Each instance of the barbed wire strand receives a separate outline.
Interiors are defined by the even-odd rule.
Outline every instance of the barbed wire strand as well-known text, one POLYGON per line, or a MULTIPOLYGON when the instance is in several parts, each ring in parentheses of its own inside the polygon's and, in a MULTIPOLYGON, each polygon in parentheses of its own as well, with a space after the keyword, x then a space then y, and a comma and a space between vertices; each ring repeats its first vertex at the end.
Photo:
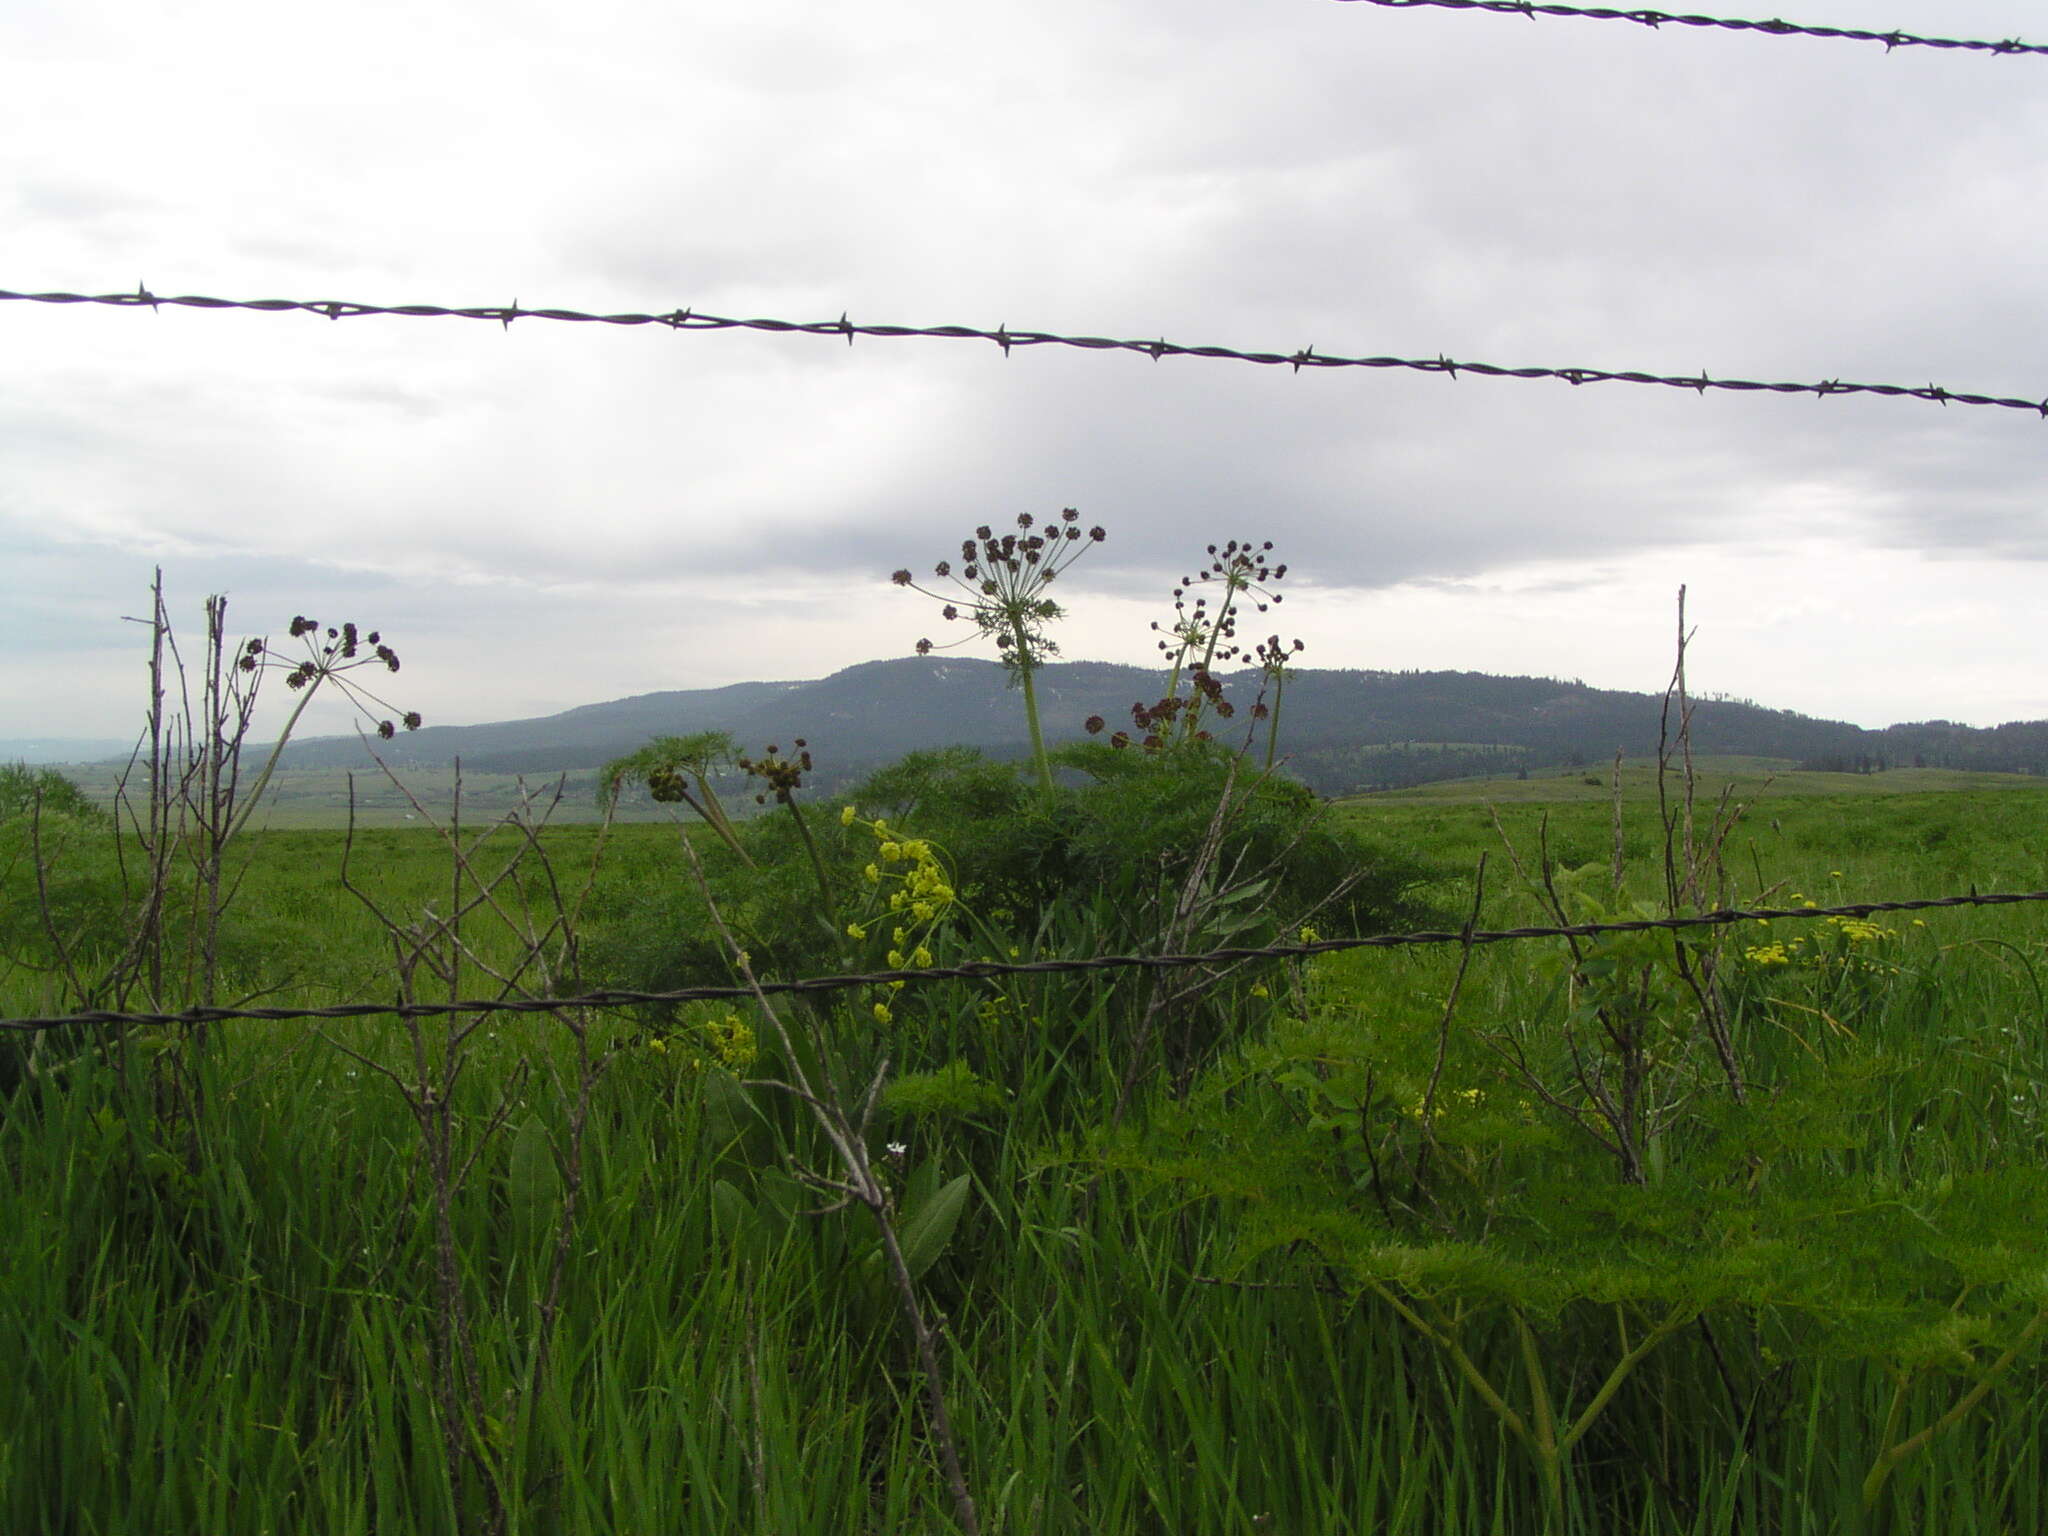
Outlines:
POLYGON ((1456 378, 1467 373, 1482 377, 1559 380, 1575 386, 1611 382, 1689 390, 1704 396, 1709 390, 1811 396, 1866 395, 2028 411, 2048 421, 2048 398, 2036 400, 1951 390, 1938 385, 1869 384, 1830 379, 1807 383, 1686 375, 1568 366, 1509 366, 1439 357, 1349 356, 1320 352, 1312 345, 1292 352, 1243 350, 1229 347, 1010 329, 1005 323, 992 330, 962 325, 915 326, 853 323, 844 312, 838 320, 805 322, 710 315, 688 308, 665 312, 609 313, 512 305, 451 306, 417 303, 385 306, 349 300, 235 300, 195 295, 157 295, 140 286, 136 292, 93 295, 70 292, 30 293, 0 289, 0 301, 160 310, 165 306, 215 310, 310 313, 334 320, 372 316, 473 319, 509 325, 525 319, 631 327, 665 327, 673 331, 746 331, 854 338, 974 340, 993 342, 1008 356, 1013 349, 1045 346, 1136 353, 1154 358, 1191 357, 1304 369, 1407 370, 1456 378))
MULTIPOLYGON (((979 961, 948 967, 901 969, 760 982, 762 994, 814 994, 901 982, 911 984, 1118 969, 1167 969, 1313 956, 1369 948, 1385 949, 1450 944, 1474 946, 1542 938, 1581 937, 1731 925, 1739 922, 1869 917, 1881 913, 2048 902, 2048 890, 2022 893, 1979 893, 1822 907, 1722 909, 1692 916, 1472 931, 1428 930, 1242 948, 1222 948, 1193 954, 1109 955, 1070 959, 1007 962, 979 961)), ((25 1033, 77 1026, 187 1026, 237 1020, 273 1021, 390 1017, 407 1019, 464 1014, 553 1012, 566 1009, 608 1009, 689 1002, 744 1000, 758 995, 751 986, 706 986, 659 991, 612 989, 566 997, 477 999, 427 1003, 355 1002, 316 1007, 196 1007, 176 1013, 90 1011, 58 1016, 0 1019, 0 1030, 25 1033)))
POLYGON ((2048 54, 2048 45, 2030 45, 2016 38, 2001 41, 1955 39, 1914 35, 1895 30, 1885 32, 1820 25, 1795 24, 1778 19, 1746 20, 1632 8, 1584 7, 1533 0, 1341 0, 1345 3, 1365 3, 1388 9, 1432 8, 1520 15, 1533 19, 1542 16, 1633 22, 1654 30, 1667 23, 1679 26, 1759 33, 1774 36, 1885 43, 1887 52, 1908 47, 1979 52, 1993 55, 2048 54))

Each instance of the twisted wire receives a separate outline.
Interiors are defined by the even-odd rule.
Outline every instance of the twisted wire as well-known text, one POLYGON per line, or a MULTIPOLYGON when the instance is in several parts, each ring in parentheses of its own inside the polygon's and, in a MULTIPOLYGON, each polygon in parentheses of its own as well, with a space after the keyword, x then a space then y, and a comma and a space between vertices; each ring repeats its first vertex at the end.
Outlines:
POLYGON ((915 326, 853 323, 844 312, 838 320, 815 321, 717 316, 686 308, 665 312, 603 313, 570 309, 496 305, 376 304, 348 300, 232 299, 194 295, 158 295, 140 287, 136 292, 92 295, 70 292, 30 293, 0 289, 0 300, 57 305, 91 305, 159 310, 164 306, 273 313, 302 312, 337 320, 370 316, 473 319, 509 325, 527 319, 628 327, 664 327, 674 331, 749 331, 854 338, 976 340, 995 343, 1007 357, 1013 349, 1045 346, 1136 353, 1154 358, 1191 357, 1306 369, 1406 370, 1456 379, 1465 372, 1482 377, 1556 380, 1577 385, 1613 382, 1687 390, 1815 396, 1868 395, 2032 412, 2048 421, 2048 398, 2037 400, 1952 390, 1933 383, 1921 386, 1843 381, 1787 382, 1675 374, 1569 366, 1509 366, 1439 357, 1349 356, 1320 352, 1312 345, 1289 352, 1011 329, 1005 323, 992 330, 962 325, 915 326))
POLYGON ((1797 24, 1777 19, 1747 20, 1692 14, 1677 14, 1639 8, 1586 7, 1529 0, 1347 0, 1392 9, 1434 8, 1522 15, 1531 19, 1544 16, 1631 22, 1654 29, 1668 23, 1678 26, 1758 33, 1773 36, 1884 43, 1887 52, 1908 47, 1979 52, 1997 55, 2048 54, 2048 45, 2029 45, 2016 38, 2001 41, 1956 39, 1915 35, 1895 30, 1880 32, 1865 29, 1797 24))
POLYGON ((2048 890, 2022 893, 1978 893, 1821 907, 1721 909, 1691 916, 1493 930, 1428 930, 1252 947, 1226 947, 1193 954, 1119 955, 1017 962, 980 961, 947 967, 889 970, 761 982, 756 986, 707 986, 658 991, 611 989, 558 998, 482 998, 441 1002, 354 1002, 314 1007, 196 1007, 173 1013, 96 1010, 58 1016, 0 1019, 0 1030, 25 1033, 76 1026, 189 1026, 235 1020, 271 1021, 379 1017, 414 1019, 461 1014, 530 1013, 750 999, 758 995, 807 995, 900 982, 910 984, 1121 969, 1161 970, 1313 956, 1367 948, 1385 949, 1450 944, 1473 946, 1541 938, 1566 938, 1724 926, 1746 921, 1807 920, 1960 907, 1987 907, 2048 901, 2048 890))

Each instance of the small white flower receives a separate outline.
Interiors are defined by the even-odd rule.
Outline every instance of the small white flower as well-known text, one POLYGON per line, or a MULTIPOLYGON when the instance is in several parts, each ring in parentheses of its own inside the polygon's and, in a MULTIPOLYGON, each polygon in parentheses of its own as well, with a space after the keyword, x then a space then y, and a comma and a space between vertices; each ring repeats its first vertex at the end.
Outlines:
POLYGON ((906 1155, 908 1150, 907 1144, 899 1142, 891 1142, 886 1145, 886 1152, 889 1157, 899 1159, 906 1155))

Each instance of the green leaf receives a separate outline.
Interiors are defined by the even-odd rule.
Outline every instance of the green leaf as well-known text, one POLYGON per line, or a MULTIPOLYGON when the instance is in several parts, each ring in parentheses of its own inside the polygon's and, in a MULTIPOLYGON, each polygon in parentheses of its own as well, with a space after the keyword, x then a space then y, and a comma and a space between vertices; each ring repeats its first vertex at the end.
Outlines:
POLYGON ((528 1116, 513 1135, 506 1177, 508 1203, 516 1230, 529 1239, 541 1234, 553 1217, 562 1188, 547 1130, 537 1114, 528 1116))
POLYGON ((911 1278, 919 1279, 941 1255, 951 1239, 971 1189, 971 1176, 962 1173, 906 1214, 898 1229, 898 1243, 911 1278))

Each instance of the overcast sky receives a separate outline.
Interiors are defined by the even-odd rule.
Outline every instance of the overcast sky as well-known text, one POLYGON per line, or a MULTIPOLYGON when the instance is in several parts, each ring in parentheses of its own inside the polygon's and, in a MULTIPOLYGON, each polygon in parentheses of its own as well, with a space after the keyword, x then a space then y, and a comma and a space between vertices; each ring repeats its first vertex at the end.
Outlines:
MULTIPOLYGON (((2048 397, 2048 59, 1299 0, 1050 0, 993 9, 925 0, 362 4, 7 0, 0 21, 0 288, 570 307, 1019 328, 1212 344, 1800 380, 1836 378, 2048 397)), ((2022 412, 1874 398, 1760 397, 1174 359, 985 345, 414 319, 69 308, 0 304, 0 737, 129 735, 143 708, 140 614, 154 564, 194 633, 205 594, 228 592, 233 631, 278 636, 296 613, 378 627, 406 662, 390 698, 446 725, 518 717, 651 690, 823 675, 945 633, 931 606, 886 578, 944 557, 974 525, 1075 506, 1110 534, 1061 580, 1068 657, 1147 661, 1170 584, 1224 538, 1270 539, 1292 569, 1277 626, 1314 666, 1531 672, 1654 691, 1669 673, 1674 589, 1689 584, 1694 687, 1872 725, 1942 715, 1979 724, 2048 716, 2046 422, 2022 412)), ((2042 0, 1787 0, 1722 13, 2048 43, 2042 0)))

